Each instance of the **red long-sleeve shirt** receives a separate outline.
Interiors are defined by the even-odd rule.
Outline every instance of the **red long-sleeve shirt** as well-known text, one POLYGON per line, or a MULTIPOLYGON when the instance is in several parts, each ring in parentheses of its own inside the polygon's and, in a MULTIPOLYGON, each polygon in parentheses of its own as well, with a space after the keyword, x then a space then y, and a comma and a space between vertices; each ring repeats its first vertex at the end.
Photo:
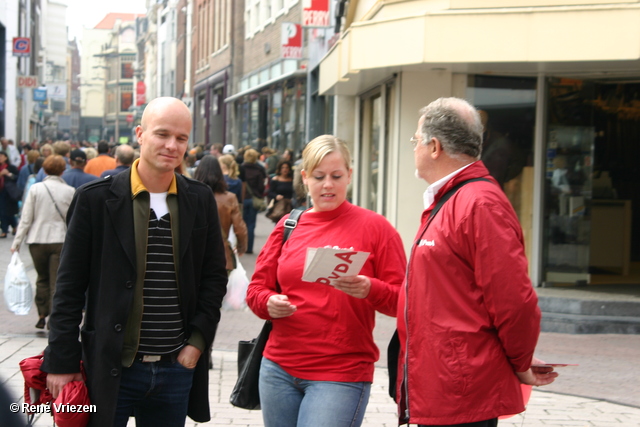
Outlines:
POLYGON ((297 311, 291 316, 273 320, 273 329, 264 353, 265 357, 279 365, 292 376, 308 380, 352 382, 373 381, 374 363, 379 358, 379 351, 372 338, 376 310, 395 317, 399 290, 404 278, 406 259, 400 236, 383 216, 345 202, 336 209, 328 212, 305 212, 287 242, 282 246, 284 218, 278 223, 258 257, 256 268, 247 292, 247 304, 260 318, 270 319, 266 305, 270 296, 276 294, 276 276, 281 289, 281 294, 287 295, 291 303, 297 306, 297 311), (301 281, 307 249, 326 246, 369 252, 369 256, 360 273, 371 279, 371 291, 365 299, 357 299, 329 285, 301 281))

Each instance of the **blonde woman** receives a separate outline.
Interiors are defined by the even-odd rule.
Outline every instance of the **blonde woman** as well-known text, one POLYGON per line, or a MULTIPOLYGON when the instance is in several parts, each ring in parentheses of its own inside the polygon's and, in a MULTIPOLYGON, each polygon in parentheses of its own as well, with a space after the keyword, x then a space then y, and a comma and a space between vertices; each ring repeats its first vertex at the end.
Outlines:
POLYGON ((239 167, 234 157, 230 154, 225 154, 218 158, 227 187, 228 191, 236 195, 238 202, 242 205, 244 196, 242 182, 239 178, 239 167))
POLYGON ((376 311, 395 317, 399 290, 404 278, 406 260, 403 245, 398 233, 383 216, 352 204, 346 200, 352 173, 350 152, 343 142, 330 134, 313 139, 303 151, 302 176, 314 206, 305 211, 287 242, 282 245, 285 217, 278 222, 259 256, 247 294, 247 304, 258 317, 272 320, 273 328, 263 355, 259 382, 261 406, 265 427, 357 427, 361 425, 369 398, 375 363, 380 355, 373 338, 376 311), (307 248, 341 248, 370 253, 359 275, 338 278, 327 284, 302 281, 307 248))

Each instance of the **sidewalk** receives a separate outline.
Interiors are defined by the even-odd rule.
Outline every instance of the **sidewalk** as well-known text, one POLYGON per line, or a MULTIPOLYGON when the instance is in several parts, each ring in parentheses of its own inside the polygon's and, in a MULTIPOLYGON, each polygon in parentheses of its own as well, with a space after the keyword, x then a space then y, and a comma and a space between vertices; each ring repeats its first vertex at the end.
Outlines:
MULTIPOLYGON (((579 367, 562 369, 560 378, 551 386, 534 390, 526 412, 499 423, 500 426, 633 426, 640 427, 640 368, 637 360, 640 353, 640 336, 541 334, 537 355, 550 362, 580 363, 579 367)), ((227 402, 236 378, 237 340, 254 338, 263 323, 249 311, 223 311, 214 346, 213 358, 214 368, 210 373, 209 385, 212 421, 201 425, 226 425, 256 427, 263 425, 260 411, 248 411, 236 408, 227 402)), ((34 306, 28 316, 16 316, 7 311, 2 300, 0 313, 0 382, 6 386, 20 404, 23 400, 23 380, 18 367, 18 361, 42 351, 46 345, 46 333, 34 329, 37 318, 34 306)), ((379 314, 374 337, 381 350, 381 359, 376 365, 374 383, 363 426, 369 427, 397 426, 396 407, 387 394, 386 345, 395 327, 395 320, 379 314)), ((261 247, 272 228, 271 222, 260 215, 256 232, 256 248, 261 247)), ((11 238, 0 240, 0 278, 4 278, 5 269, 10 259, 11 238)), ((256 255, 244 255, 242 262, 250 275, 253 271, 256 255)), ((51 415, 42 414, 36 421, 36 426, 52 426, 51 415)), ((27 248, 23 246, 21 257, 26 266, 31 267, 31 261, 27 248)), ((28 275, 35 284, 35 273, 32 268, 28 275)), ((197 425, 189 420, 188 427, 197 425)), ((130 426, 136 425, 132 420, 130 426)))
MULTIPOLYGON (((596 400, 534 390, 526 413, 501 421, 498 425, 511 427, 526 426, 627 426, 640 426, 640 409, 596 400)), ((249 411, 233 407, 228 401, 232 389, 236 379, 236 351, 214 350, 213 355, 214 369, 210 371, 209 389, 212 421, 200 425, 189 420, 187 426, 204 425, 227 425, 253 427, 263 426, 260 411, 249 411)), ((18 362, 24 357, 36 354, 47 344, 44 337, 5 336, 0 338, 0 377, 14 396, 21 396, 23 388, 23 379, 17 368, 18 362)), ((376 367, 372 391, 363 426, 368 427, 390 427, 397 426, 396 407, 387 394, 387 377, 385 368, 376 367)), ((43 414, 37 418, 35 426, 43 427, 52 425, 51 415, 43 414)), ((129 426, 136 425, 132 418, 129 426)))

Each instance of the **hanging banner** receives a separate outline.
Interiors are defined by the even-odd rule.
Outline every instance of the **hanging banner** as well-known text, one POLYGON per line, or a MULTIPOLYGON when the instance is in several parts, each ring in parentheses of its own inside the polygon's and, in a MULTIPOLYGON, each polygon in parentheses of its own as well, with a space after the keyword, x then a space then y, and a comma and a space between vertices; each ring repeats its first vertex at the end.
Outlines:
POLYGON ((281 57, 288 59, 302 59, 302 26, 299 24, 284 22, 286 23, 282 23, 281 52, 281 57))
POLYGON ((145 104, 146 102, 146 86, 144 82, 145 81, 138 81, 136 85, 136 106, 140 106, 145 104))
POLYGON ((302 17, 303 21, 302 25, 306 27, 329 27, 329 0, 303 0, 303 10, 302 17))

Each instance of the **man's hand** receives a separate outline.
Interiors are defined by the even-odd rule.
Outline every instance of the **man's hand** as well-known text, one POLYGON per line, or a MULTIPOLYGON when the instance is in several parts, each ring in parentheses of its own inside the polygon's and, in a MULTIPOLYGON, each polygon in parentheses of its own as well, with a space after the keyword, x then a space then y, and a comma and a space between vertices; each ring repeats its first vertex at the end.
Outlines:
POLYGON ((177 357, 176 361, 183 366, 188 369, 194 369, 196 366, 200 356, 202 352, 196 347, 191 345, 185 345, 180 352, 177 357))
POLYGON ((347 276, 332 280, 331 284, 337 289, 342 291, 356 298, 363 299, 368 296, 371 288, 371 283, 369 277, 362 275, 358 275, 356 276, 347 276))
POLYGON ((271 296, 268 300, 267 304, 267 308, 269 315, 273 318, 280 318, 290 316, 297 310, 297 307, 289 302, 287 295, 276 294, 271 296))
POLYGON ((78 373, 64 374, 56 374, 48 373, 47 376, 47 382, 46 380, 47 388, 55 400, 66 384, 72 381, 82 381, 84 380, 81 373, 79 371, 78 373))
MULTIPOLYGON (((558 375, 558 373, 554 371, 554 367, 530 367, 526 372, 515 372, 521 383, 536 386, 547 385, 552 383, 558 375)), ((545 364, 545 362, 537 358, 533 357, 532 364, 545 364)))

